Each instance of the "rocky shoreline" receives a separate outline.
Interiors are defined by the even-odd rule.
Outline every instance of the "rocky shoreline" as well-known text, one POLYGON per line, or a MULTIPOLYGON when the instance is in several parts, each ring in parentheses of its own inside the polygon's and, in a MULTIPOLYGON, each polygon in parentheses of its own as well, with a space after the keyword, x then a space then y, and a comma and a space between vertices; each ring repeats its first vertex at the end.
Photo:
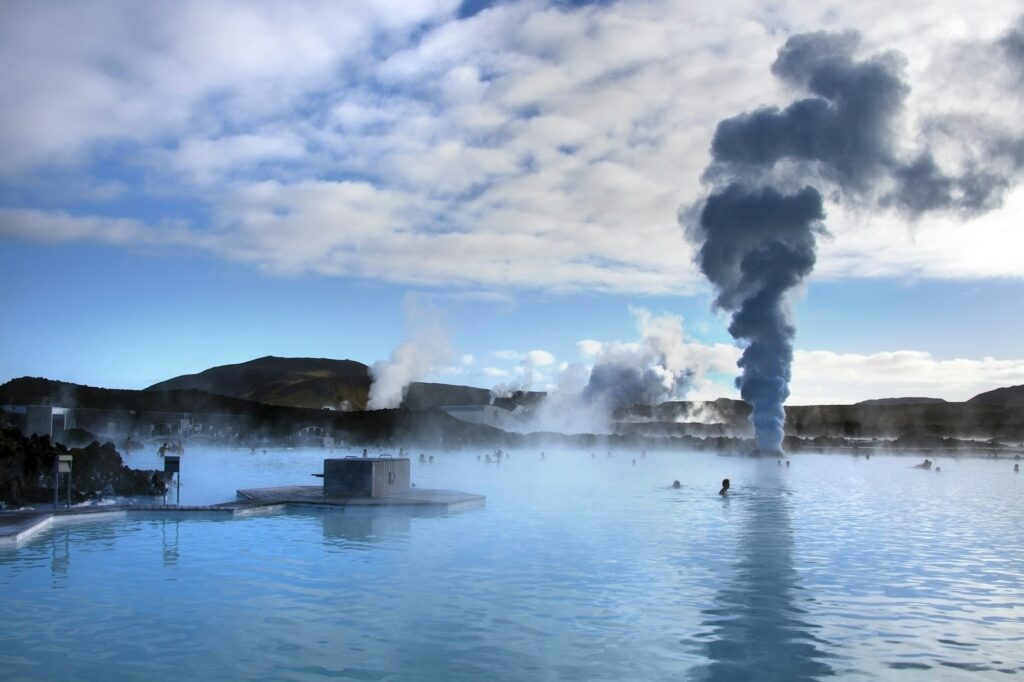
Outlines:
MULTIPOLYGON (((113 444, 94 441, 84 447, 68 448, 58 443, 52 443, 48 437, 23 436, 18 429, 2 428, 0 432, 0 503, 10 509, 54 501, 53 466, 57 455, 73 455, 71 499, 72 504, 113 496, 140 496, 161 494, 155 482, 161 480, 162 472, 132 469, 126 466, 113 444)), ((66 499, 62 481, 61 500, 66 499)))

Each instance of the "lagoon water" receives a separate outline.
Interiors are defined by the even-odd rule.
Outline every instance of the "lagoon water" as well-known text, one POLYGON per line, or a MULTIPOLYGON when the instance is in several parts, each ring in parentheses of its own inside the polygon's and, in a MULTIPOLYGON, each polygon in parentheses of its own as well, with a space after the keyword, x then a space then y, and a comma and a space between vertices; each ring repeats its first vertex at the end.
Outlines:
MULTIPOLYGON (((49 528, 16 549, 0 550, 0 670, 5 680, 214 679, 263 680, 789 680, 844 679, 967 680, 1024 678, 1024 478, 1005 460, 937 458, 942 473, 912 469, 915 458, 792 455, 790 469, 773 460, 667 452, 545 451, 515 450, 501 465, 476 461, 481 452, 433 452, 434 464, 412 463, 416 485, 486 494, 486 507, 452 514, 308 509, 234 520, 158 517, 65 522, 49 528), (725 476, 733 482, 727 499, 716 494, 725 476)), ((182 503, 201 504, 233 500, 235 488, 315 483, 324 450, 260 451, 190 450, 182 459, 182 503)), ((153 452, 131 456, 130 466, 157 467, 153 452)))

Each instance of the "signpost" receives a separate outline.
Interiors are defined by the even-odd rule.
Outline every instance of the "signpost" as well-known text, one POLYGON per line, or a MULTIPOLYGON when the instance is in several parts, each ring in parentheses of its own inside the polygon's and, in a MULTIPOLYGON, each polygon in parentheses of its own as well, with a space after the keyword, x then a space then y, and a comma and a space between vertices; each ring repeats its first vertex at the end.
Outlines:
MULTIPOLYGON (((176 477, 177 482, 176 497, 176 504, 180 506, 180 455, 166 455, 164 458, 164 474, 170 474, 176 477)), ((166 506, 166 490, 165 488, 164 498, 164 502, 166 506)))
POLYGON ((54 467, 54 493, 55 497, 54 508, 57 509, 59 504, 59 487, 61 474, 67 474, 66 495, 66 506, 70 507, 71 479, 73 456, 69 454, 59 454, 55 456, 54 467))

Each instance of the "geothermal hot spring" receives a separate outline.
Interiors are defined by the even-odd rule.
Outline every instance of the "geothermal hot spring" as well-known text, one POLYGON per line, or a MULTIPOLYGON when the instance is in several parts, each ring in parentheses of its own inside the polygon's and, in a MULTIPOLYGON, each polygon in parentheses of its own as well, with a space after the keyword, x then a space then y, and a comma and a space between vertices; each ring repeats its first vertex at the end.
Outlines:
MULTIPOLYGON (((1024 673, 1024 478, 1005 460, 934 458, 942 473, 914 469, 917 458, 800 454, 786 468, 774 460, 674 452, 545 450, 515 450, 500 465, 476 460, 488 451, 434 452, 434 464, 421 464, 413 449, 413 480, 417 485, 484 493, 486 507, 452 514, 306 509, 232 520, 163 516, 61 521, 14 549, 0 550, 0 665, 4 679, 499 680, 807 680, 836 676, 847 679, 1003 679, 1024 673), (724 477, 733 481, 728 497, 717 495, 724 477)), ((194 449, 182 457, 183 504, 233 500, 235 488, 314 482, 325 450, 259 452, 194 449)), ((130 456, 131 467, 157 467, 153 452, 130 456)))

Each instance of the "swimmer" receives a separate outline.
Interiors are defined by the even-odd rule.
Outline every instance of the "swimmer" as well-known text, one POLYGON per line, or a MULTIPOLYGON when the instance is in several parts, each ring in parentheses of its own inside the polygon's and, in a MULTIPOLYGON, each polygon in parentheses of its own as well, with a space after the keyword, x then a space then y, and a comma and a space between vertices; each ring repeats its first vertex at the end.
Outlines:
POLYGON ((419 462, 424 463, 426 462, 426 458, 424 454, 422 453, 420 453, 419 458, 419 462))
POLYGON ((434 456, 432 455, 430 456, 429 457, 429 463, 433 463, 434 461, 434 456))
POLYGON ((632 465, 635 466, 636 464, 636 459, 634 459, 636 458, 632 459, 632 465))
POLYGON ((1019 469, 1019 464, 1015 464, 1014 467, 1014 471, 1015 473, 1019 473, 1020 467, 1019 469))
POLYGON ((936 467, 935 470, 936 473, 941 472, 941 467, 936 467))
POLYGON ((362 457, 367 459, 368 455, 367 449, 364 448, 362 453, 362 457))
POLYGON ((540 459, 543 460, 545 459, 545 453, 542 451, 540 454, 540 459))
POLYGON ((787 468, 790 467, 790 463, 791 464, 789 460, 786 460, 785 465, 787 468))
POLYGON ((730 482, 728 478, 722 480, 722 487, 718 494, 721 496, 725 496, 730 488, 730 482))
POLYGON ((680 481, 676 480, 674 480, 671 486, 674 489, 680 489, 681 487, 680 481))
POLYGON ((777 461, 777 465, 781 467, 782 465, 782 460, 780 459, 778 460, 777 461))

